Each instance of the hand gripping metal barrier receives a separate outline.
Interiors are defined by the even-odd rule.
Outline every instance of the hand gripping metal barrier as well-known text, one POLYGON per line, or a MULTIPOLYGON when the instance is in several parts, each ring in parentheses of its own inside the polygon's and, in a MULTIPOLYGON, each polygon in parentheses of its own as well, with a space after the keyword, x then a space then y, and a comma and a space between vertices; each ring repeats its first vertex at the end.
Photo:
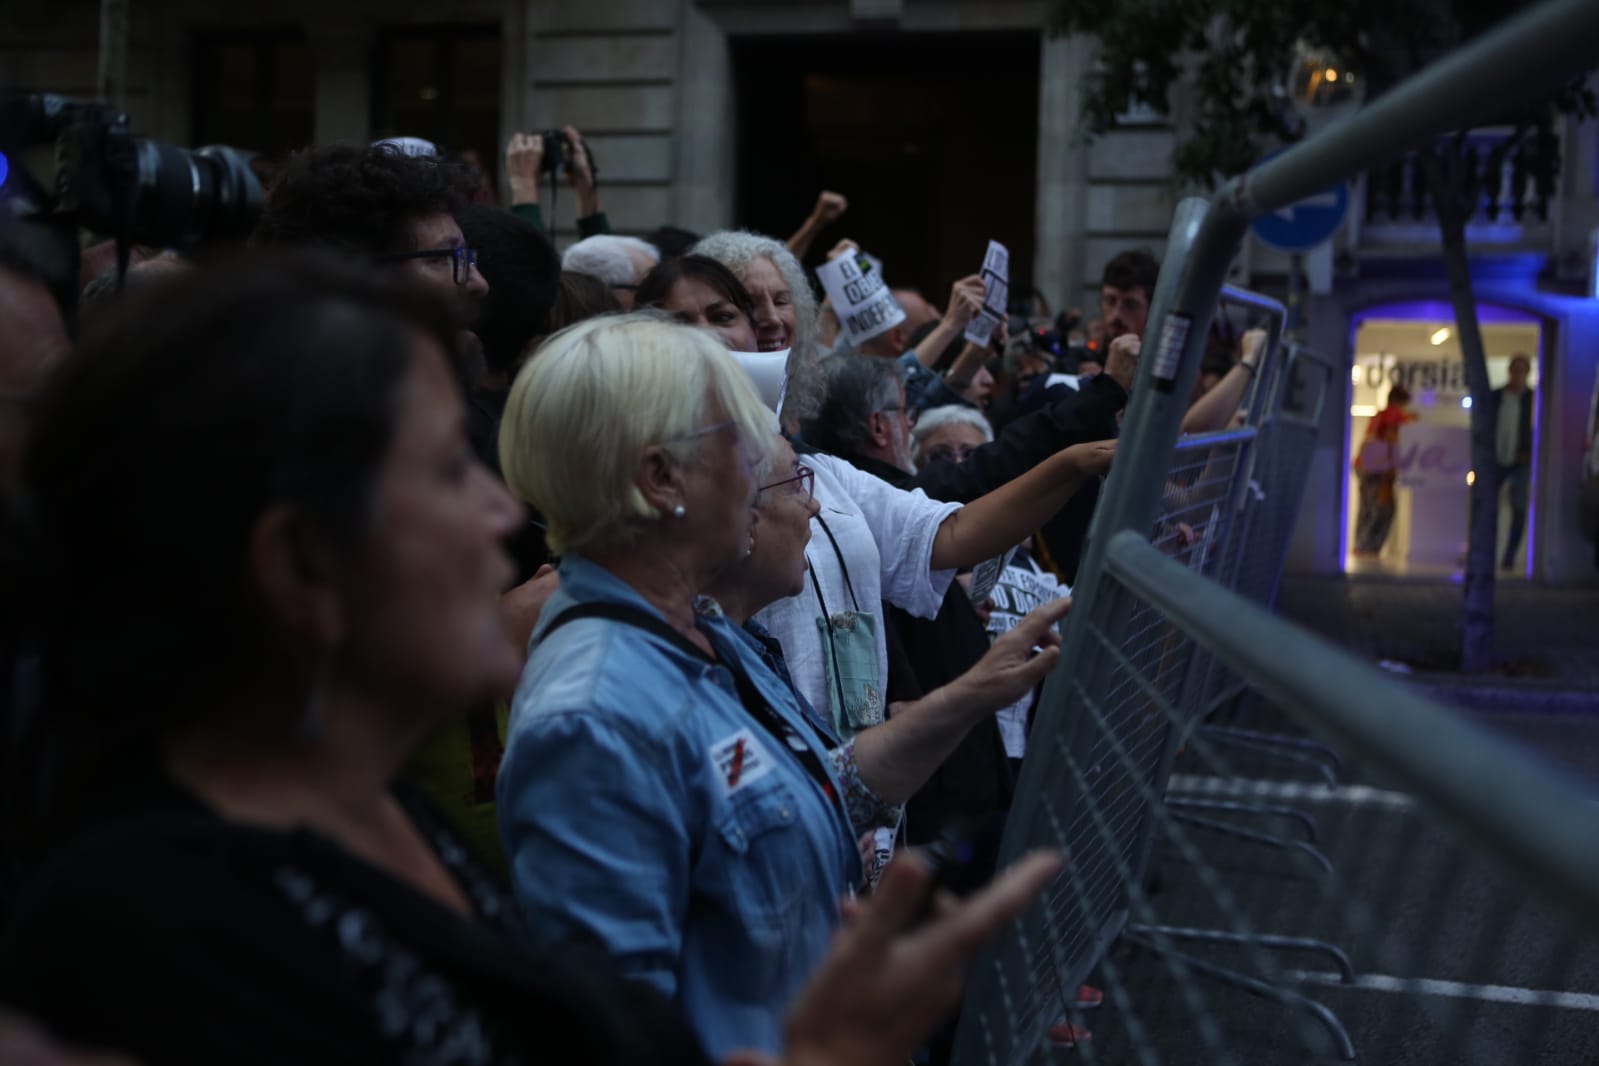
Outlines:
POLYGON ((1276 348, 1251 400, 1244 428, 1178 442, 1178 431, 1225 274, 1251 220, 1456 128, 1490 119, 1586 67, 1599 34, 1599 2, 1551 0, 1458 51, 1344 122, 1229 184, 1211 202, 1185 201, 1177 210, 1118 458, 1097 506, 1058 667, 1044 686, 1002 851, 1003 862, 1044 843, 1064 849, 1068 861, 1052 886, 974 967, 952 1057, 958 1065, 1025 1062, 1248 1063, 1365 1060, 1383 1063, 1599 1063, 1599 812, 1591 792, 1270 613, 1330 371, 1311 355, 1276 348), (1312 734, 1341 765, 1317 774, 1318 755, 1300 763, 1200 727, 1206 718, 1245 704, 1312 734), (1103 1006, 1087 1011, 1078 987, 1089 980, 1105 991, 1103 1006))

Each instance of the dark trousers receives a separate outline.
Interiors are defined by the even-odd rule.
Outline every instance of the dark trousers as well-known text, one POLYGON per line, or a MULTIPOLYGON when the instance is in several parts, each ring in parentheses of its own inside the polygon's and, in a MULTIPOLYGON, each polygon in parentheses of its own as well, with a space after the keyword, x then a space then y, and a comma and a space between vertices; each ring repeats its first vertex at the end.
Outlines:
POLYGON ((1509 533, 1501 563, 1502 568, 1509 569, 1513 564, 1522 542, 1527 518, 1530 475, 1530 464, 1521 463, 1500 467, 1502 491, 1507 493, 1511 512, 1509 533))
POLYGON ((1363 554, 1376 554, 1380 552, 1388 536, 1393 523, 1396 509, 1393 497, 1393 475, 1389 473, 1360 475, 1359 506, 1356 525, 1355 550, 1363 554))

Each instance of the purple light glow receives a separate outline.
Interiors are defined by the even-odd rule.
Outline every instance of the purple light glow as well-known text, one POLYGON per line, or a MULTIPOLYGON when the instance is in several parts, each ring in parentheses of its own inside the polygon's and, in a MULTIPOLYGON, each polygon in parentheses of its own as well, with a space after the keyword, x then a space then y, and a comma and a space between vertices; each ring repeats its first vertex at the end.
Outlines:
POLYGON ((1533 426, 1532 433, 1532 455, 1528 489, 1528 504, 1524 542, 1525 553, 1524 580, 1532 581, 1536 528, 1536 506, 1542 425, 1539 400, 1544 379, 1545 358, 1548 340, 1544 331, 1540 327, 1536 367, 1538 374, 1539 387, 1532 403, 1533 426))
MULTIPOLYGON (((1369 319, 1379 319, 1409 321, 1439 321, 1454 326, 1455 316, 1452 304, 1446 301, 1409 301, 1368 307, 1355 312, 1352 318, 1351 341, 1359 326, 1369 319)), ((1477 303, 1478 322, 1487 325, 1515 324, 1540 325, 1542 320, 1538 315, 1516 309, 1488 303, 1477 303)))

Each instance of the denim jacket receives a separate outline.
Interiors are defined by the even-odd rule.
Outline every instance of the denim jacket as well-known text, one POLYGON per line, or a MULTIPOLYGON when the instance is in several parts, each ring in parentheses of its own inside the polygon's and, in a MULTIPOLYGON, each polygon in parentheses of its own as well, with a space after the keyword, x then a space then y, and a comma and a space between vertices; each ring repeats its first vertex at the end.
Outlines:
MULTIPOLYGON (((518 900, 536 931, 551 937, 596 937, 628 976, 647 981, 675 1000, 714 1060, 739 1047, 780 1052, 785 1010, 824 955, 839 918, 840 898, 858 884, 862 873, 855 828, 804 767, 741 703, 730 672, 638 627, 599 618, 576 619, 543 640, 550 623, 573 604, 611 601, 657 613, 633 589, 588 559, 569 554, 560 566, 561 590, 547 602, 514 702, 497 789, 498 816, 518 900)), ((845 793, 825 746, 786 684, 763 666, 753 644, 725 619, 701 616, 700 627, 723 662, 737 661, 768 703, 822 760, 834 794, 845 793)))

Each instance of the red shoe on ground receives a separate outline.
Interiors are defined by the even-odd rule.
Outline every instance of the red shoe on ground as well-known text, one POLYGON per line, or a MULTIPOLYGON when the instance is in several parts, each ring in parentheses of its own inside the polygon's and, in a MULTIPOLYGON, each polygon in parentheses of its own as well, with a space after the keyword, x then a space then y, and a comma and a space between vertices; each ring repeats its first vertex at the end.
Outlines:
POLYGON ((1063 1021, 1050 1026, 1047 1032, 1047 1036, 1051 1044, 1056 1047, 1074 1047, 1081 1043, 1085 1043, 1091 1040, 1092 1034, 1088 1029, 1072 1025, 1068 1022, 1063 1021))
MULTIPOLYGON (((1092 1037, 1091 1031, 1084 1027, 1074 1025, 1067 1021, 1063 1020, 1050 1026, 1047 1032, 1047 1036, 1051 1044, 1057 1047, 1074 1047, 1079 1044, 1089 1041, 1092 1037)), ((1101 990, 1090 985, 1084 984, 1079 986, 1074 1005, 1077 1010, 1085 1010, 1097 1008, 1103 1003, 1104 995, 1101 990)))

